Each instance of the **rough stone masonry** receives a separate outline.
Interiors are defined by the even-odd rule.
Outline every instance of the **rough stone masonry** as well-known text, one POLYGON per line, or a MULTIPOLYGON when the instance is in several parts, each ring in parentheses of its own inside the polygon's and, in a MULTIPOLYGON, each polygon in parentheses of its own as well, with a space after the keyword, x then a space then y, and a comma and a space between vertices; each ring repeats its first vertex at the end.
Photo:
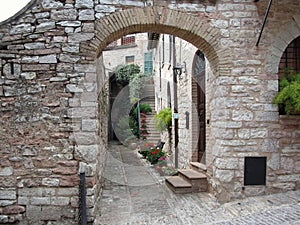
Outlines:
POLYGON ((210 135, 207 147, 207 156, 210 163, 208 169, 210 176, 211 192, 222 201, 257 194, 299 189, 299 172, 300 121, 298 117, 279 117, 277 108, 272 104, 272 99, 277 92, 278 66, 282 54, 289 43, 300 35, 300 2, 292 0, 274 1, 259 47, 255 46, 267 5, 266 0, 255 3, 251 0, 188 1, 134 0, 32 0, 27 7, 11 19, 0 24, 0 136, 0 223, 39 224, 77 224, 79 219, 79 173, 85 171, 87 178, 87 207, 88 219, 91 224, 98 207, 95 203, 101 192, 103 164, 106 157, 107 139, 108 95, 106 77, 104 76, 101 52, 109 43, 129 33, 148 32, 169 33, 182 38, 193 44, 205 54, 212 68, 213 77, 210 82, 212 96, 208 108, 211 112, 210 135), (265 186, 243 187, 244 156, 267 156, 267 182, 265 186))

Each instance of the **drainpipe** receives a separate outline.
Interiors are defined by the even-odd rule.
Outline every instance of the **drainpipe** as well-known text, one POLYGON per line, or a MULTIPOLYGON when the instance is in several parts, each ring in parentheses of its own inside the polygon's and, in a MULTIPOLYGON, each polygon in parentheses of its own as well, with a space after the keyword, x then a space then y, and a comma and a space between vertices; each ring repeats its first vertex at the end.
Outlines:
MULTIPOLYGON (((178 144, 179 140, 178 133, 178 117, 175 117, 174 120, 174 136, 175 142, 174 140, 175 150, 175 167, 177 170, 178 166, 178 144)), ((174 99, 174 106, 173 113, 176 114, 178 113, 178 107, 177 90, 177 76, 174 69, 173 70, 173 81, 174 99)), ((175 67, 177 62, 176 61, 176 56, 175 41, 175 37, 174 35, 172 40, 173 44, 173 67, 175 67)))
MULTIPOLYGON (((270 9, 270 8, 272 4, 272 0, 270 0, 265 14, 264 19, 260 32, 256 45, 257 47, 259 43, 262 35, 262 33, 264 29, 265 25, 270 9)), ((255 2, 257 2, 256 0, 255 2)))

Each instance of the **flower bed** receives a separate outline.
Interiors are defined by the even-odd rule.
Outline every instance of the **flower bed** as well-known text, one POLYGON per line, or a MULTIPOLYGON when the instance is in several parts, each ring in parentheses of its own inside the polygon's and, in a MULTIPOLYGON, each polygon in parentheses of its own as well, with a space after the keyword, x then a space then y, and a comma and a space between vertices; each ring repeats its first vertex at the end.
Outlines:
POLYGON ((154 166, 154 167, 161 176, 169 176, 173 175, 177 173, 177 170, 172 166, 168 157, 167 153, 162 150, 163 144, 157 145, 155 146, 154 144, 145 142, 140 147, 139 154, 141 154, 143 158, 147 160, 150 164, 154 166))

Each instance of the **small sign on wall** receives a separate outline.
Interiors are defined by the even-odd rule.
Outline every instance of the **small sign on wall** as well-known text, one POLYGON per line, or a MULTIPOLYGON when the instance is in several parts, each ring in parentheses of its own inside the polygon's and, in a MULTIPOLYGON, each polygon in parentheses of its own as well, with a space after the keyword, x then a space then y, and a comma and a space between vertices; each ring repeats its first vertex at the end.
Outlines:
POLYGON ((175 119, 179 119, 179 114, 177 113, 173 113, 173 118, 175 119))

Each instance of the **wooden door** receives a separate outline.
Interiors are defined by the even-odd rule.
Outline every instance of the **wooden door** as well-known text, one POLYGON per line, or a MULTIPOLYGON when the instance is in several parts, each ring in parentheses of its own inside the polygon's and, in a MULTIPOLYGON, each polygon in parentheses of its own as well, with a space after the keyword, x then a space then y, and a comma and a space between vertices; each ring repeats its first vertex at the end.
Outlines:
POLYGON ((197 84, 197 109, 199 122, 198 137, 198 162, 206 163, 205 162, 205 151, 206 145, 205 141, 206 137, 206 133, 205 102, 205 58, 203 54, 203 53, 198 50, 196 53, 196 58, 194 66, 194 78, 197 84))

